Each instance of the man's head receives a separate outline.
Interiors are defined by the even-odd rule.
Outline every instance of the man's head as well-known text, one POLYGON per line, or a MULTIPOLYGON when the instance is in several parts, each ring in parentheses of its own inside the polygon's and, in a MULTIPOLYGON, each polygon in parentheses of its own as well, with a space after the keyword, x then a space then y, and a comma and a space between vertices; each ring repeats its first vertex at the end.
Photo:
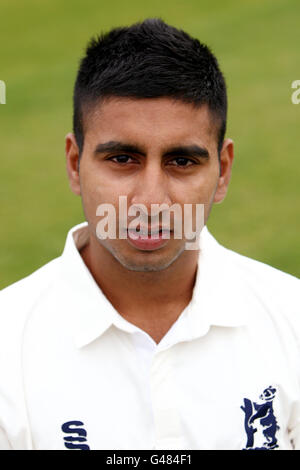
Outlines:
POLYGON ((188 34, 169 25, 158 19, 149 19, 141 23, 135 24, 130 27, 117 28, 90 41, 85 56, 81 62, 76 81, 74 92, 74 104, 73 129, 80 152, 82 152, 84 141, 84 135, 89 110, 102 100, 111 96, 129 97, 137 99, 167 97, 193 104, 197 107, 207 104, 215 125, 218 150, 221 150, 226 128, 227 104, 226 85, 216 59, 207 46, 192 38, 188 34))
POLYGON ((67 166, 72 191, 81 196, 86 219, 89 223, 90 240, 94 255, 104 249, 112 254, 113 259, 129 270, 142 271, 159 271, 173 264, 184 251, 185 239, 170 239, 156 249, 145 250, 126 240, 98 240, 96 235, 97 209, 101 204, 112 204, 116 209, 119 220, 118 205, 119 196, 126 196, 128 206, 142 204, 151 212, 151 204, 184 205, 204 204, 204 218, 206 222, 213 203, 221 201, 225 196, 229 182, 233 155, 233 145, 231 139, 224 140, 227 107, 226 86, 216 60, 207 47, 184 33, 158 20, 147 20, 127 28, 118 28, 90 43, 86 55, 81 62, 74 90, 74 134, 68 134, 66 141, 67 166))

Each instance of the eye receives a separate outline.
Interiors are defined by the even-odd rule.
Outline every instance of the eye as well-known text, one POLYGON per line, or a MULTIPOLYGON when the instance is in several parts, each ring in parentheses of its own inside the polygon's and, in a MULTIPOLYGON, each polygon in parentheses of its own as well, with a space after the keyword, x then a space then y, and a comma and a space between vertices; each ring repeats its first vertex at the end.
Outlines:
POLYGON ((188 167, 194 164, 196 164, 194 161, 188 158, 182 157, 178 157, 171 160, 168 162, 172 164, 171 165, 178 167, 188 167), (171 163, 173 162, 176 162, 176 164, 171 163))
POLYGON ((133 161, 135 160, 131 157, 125 154, 120 154, 122 155, 113 156, 115 157, 110 157, 108 160, 114 161, 116 163, 124 164, 128 163, 129 158, 130 159, 133 161))

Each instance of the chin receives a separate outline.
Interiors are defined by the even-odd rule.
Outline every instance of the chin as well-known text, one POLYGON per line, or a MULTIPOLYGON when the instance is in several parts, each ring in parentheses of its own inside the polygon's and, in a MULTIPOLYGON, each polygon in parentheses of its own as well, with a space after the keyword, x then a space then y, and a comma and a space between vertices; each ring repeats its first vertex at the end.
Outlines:
POLYGON ((166 269, 176 261, 185 250, 185 245, 183 244, 178 245, 171 250, 164 250, 164 248, 156 250, 150 251, 135 250, 130 247, 130 250, 122 244, 122 246, 118 244, 102 243, 102 244, 110 253, 116 261, 126 269, 130 271, 141 272, 158 272, 166 269))
POLYGON ((119 254, 113 253, 113 254, 123 267, 131 271, 140 272, 157 272, 162 271, 166 269, 176 261, 184 250, 183 248, 175 253, 173 253, 168 255, 166 254, 159 253, 159 250, 151 252, 141 252, 136 256, 123 256, 119 254), (140 256, 144 253, 147 256, 140 256))
POLYGON ((157 272, 162 271, 166 269, 170 266, 171 263, 167 264, 149 264, 151 263, 136 265, 138 264, 134 264, 122 263, 123 267, 131 271, 140 272, 157 272))

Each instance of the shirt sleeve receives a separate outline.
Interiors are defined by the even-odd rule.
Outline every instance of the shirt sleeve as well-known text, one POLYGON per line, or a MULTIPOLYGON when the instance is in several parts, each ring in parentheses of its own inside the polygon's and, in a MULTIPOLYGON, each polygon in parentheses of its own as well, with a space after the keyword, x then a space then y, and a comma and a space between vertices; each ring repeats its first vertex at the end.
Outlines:
POLYGON ((12 446, 11 446, 6 434, 4 430, 0 427, 0 450, 12 450, 12 446))
POLYGON ((292 444, 294 450, 300 450, 300 402, 298 402, 294 407, 292 413, 292 418, 290 422, 289 435, 290 440, 292 444))
POLYGON ((292 332, 294 337, 294 341, 296 345, 295 350, 295 354, 293 358, 293 364, 295 376, 295 383, 297 383, 297 400, 293 404, 290 415, 288 430, 290 440, 294 450, 300 450, 300 321, 299 298, 299 293, 300 283, 297 279, 298 286, 297 284, 298 289, 295 296, 290 296, 296 308, 292 315, 289 316, 289 321, 292 332))

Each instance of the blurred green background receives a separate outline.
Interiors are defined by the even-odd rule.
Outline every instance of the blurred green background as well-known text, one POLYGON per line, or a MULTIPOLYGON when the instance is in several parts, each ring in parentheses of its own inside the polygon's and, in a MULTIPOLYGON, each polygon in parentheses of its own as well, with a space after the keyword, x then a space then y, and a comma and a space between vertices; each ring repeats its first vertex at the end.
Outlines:
POLYGON ((300 0, 262 0, 240 1, 188 0, 108 1, 96 0, 74 1, 50 0, 1 0, 0 59, 0 79, 7 83, 6 105, 0 105, 1 194, 0 275, 0 289, 30 273, 62 252, 67 231, 74 225, 84 220, 80 200, 70 192, 65 171, 64 148, 64 136, 71 130, 72 116, 72 91, 78 63, 91 36, 115 26, 127 25, 147 17, 160 17, 174 26, 180 27, 209 45, 217 57, 227 80, 229 97, 228 136, 234 139, 236 148, 232 180, 229 193, 225 201, 213 209, 208 226, 216 238, 227 247, 299 277, 300 271, 299 237, 300 223, 300 106, 291 103, 291 82, 300 78, 300 0))

